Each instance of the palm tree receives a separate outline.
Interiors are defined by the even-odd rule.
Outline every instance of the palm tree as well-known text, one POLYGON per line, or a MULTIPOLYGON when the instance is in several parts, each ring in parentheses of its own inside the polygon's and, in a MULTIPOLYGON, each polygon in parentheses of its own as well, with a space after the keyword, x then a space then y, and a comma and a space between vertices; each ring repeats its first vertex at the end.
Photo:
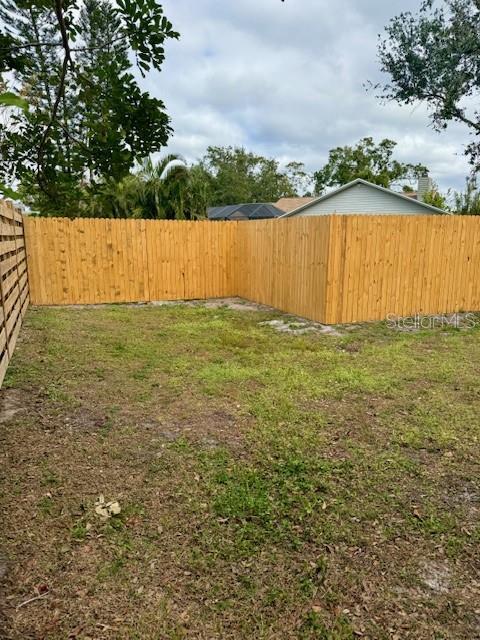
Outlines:
POLYGON ((185 201, 189 185, 189 168, 184 158, 180 155, 170 154, 154 163, 150 157, 145 158, 137 174, 143 183, 143 197, 145 210, 149 217, 161 219, 185 219, 185 201))
POLYGON ((143 208, 141 204, 142 192, 142 185, 137 175, 131 174, 126 176, 120 181, 111 178, 92 189, 92 195, 88 202, 88 207, 85 211, 85 215, 89 216, 100 217, 117 218, 142 217, 143 212, 143 208))
POLYGON ((155 162, 149 157, 145 158, 136 172, 128 175, 118 182, 111 179, 99 186, 90 202, 89 213, 96 216, 122 218, 129 217, 159 219, 196 219, 205 217, 208 201, 209 185, 207 173, 199 169, 198 165, 190 168, 182 155, 170 154, 155 162))

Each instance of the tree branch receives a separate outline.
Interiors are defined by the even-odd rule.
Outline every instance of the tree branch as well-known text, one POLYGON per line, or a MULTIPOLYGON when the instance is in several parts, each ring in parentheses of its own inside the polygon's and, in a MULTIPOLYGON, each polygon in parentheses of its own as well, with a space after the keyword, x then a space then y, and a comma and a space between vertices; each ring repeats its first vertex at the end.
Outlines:
POLYGON ((68 35, 65 21, 63 11, 63 0, 55 0, 55 12, 58 22, 60 29, 62 40, 63 47, 65 51, 65 56, 68 62, 73 65, 69 44, 68 35))
POLYGON ((69 44, 68 35, 63 12, 63 0, 55 0, 55 12, 60 29, 62 40, 62 44, 65 52, 63 61, 61 74, 56 96, 51 113, 49 121, 45 129, 39 144, 37 156, 37 160, 38 164, 37 173, 39 180, 40 187, 43 181, 42 176, 42 168, 44 157, 44 151, 48 136, 57 117, 59 106, 64 92, 67 72, 69 64, 73 68, 74 64, 71 55, 69 44))
POLYGON ((100 44, 95 46, 87 47, 72 48, 70 52, 85 52, 94 51, 105 48, 119 41, 127 39, 126 33, 119 36, 110 40, 107 40, 100 44))
POLYGON ((83 150, 89 151, 89 148, 87 144, 71 133, 64 123, 60 122, 59 120, 58 124, 68 138, 73 142, 74 142, 85 149, 83 150))
MULTIPOLYGON (((462 110, 458 107, 451 107, 451 111, 454 117, 458 120, 480 132, 480 122, 476 122, 467 117, 462 110)), ((445 95, 434 93, 427 93, 422 97, 425 99, 431 99, 440 101, 441 103, 445 103, 446 99, 445 95)))
POLYGON ((462 110, 455 108, 453 111, 455 117, 462 122, 470 126, 476 130, 478 132, 480 132, 480 122, 477 122, 473 121, 463 114, 462 110))
POLYGON ((51 112, 50 119, 44 131, 38 149, 37 159, 38 161, 38 170, 39 182, 41 182, 41 168, 44 156, 44 148, 50 131, 56 119, 64 88, 69 60, 69 56, 65 54, 63 62, 59 85, 54 104, 51 112))
POLYGON ((6 48, 0 48, 0 52, 5 55, 13 51, 17 51, 30 48, 35 48, 44 46, 45 47, 63 47, 63 42, 39 41, 30 42, 22 45, 13 45, 6 48))
MULTIPOLYGON (((58 47, 64 47, 64 43, 61 41, 57 42, 45 41, 34 41, 26 44, 9 46, 8 48, 0 48, 0 53, 6 56, 9 52, 32 48, 47 47, 53 48, 58 47)), ((99 50, 109 46, 121 40, 127 40, 127 34, 123 34, 110 40, 107 40, 98 45, 91 47, 83 47, 69 48, 69 51, 73 53, 99 50)))

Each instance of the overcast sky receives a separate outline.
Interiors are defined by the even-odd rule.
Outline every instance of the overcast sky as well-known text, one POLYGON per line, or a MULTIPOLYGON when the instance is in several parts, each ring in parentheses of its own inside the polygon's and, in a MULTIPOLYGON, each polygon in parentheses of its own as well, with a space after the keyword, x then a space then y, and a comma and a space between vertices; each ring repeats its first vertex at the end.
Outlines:
POLYGON ((394 104, 382 105, 374 95, 365 91, 364 83, 381 79, 376 52, 377 36, 391 17, 405 10, 419 8, 419 0, 250 0, 163 0, 165 13, 181 36, 180 41, 169 42, 162 72, 150 74, 142 83, 153 94, 164 100, 175 132, 170 141, 169 151, 183 154, 191 161, 202 156, 208 145, 243 145, 249 150, 277 158, 282 164, 292 160, 303 161, 309 170, 318 169, 324 164, 332 147, 354 143, 366 135, 378 140, 388 137, 398 141, 397 156, 402 161, 426 163, 441 189, 462 187, 469 168, 462 153, 469 136, 464 126, 454 125, 440 135, 431 129, 425 107, 400 107, 394 104))

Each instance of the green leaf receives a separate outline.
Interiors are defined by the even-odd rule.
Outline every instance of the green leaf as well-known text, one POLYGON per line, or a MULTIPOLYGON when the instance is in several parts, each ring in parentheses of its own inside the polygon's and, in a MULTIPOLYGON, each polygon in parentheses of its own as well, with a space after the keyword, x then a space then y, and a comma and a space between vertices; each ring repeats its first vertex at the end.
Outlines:
POLYGON ((0 104, 1 104, 22 109, 24 112, 28 112, 28 103, 25 99, 18 95, 12 92, 8 91, 0 94, 0 104))

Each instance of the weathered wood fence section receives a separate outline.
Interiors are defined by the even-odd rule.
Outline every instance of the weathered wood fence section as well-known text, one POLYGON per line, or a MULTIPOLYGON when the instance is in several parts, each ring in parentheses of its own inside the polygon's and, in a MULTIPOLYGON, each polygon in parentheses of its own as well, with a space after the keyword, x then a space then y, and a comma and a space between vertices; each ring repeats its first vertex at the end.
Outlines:
POLYGON ((211 297, 240 296, 325 323, 337 323, 383 319, 390 314, 398 316, 480 310, 480 216, 400 216, 334 215, 280 220, 219 222, 29 218, 25 222, 31 300, 35 304, 81 304, 205 298, 211 297))
POLYGON ((8 201, 0 200, 0 357, 0 386, 3 381, 8 364, 12 356, 25 312, 28 306, 29 294, 26 255, 22 214, 8 201))

